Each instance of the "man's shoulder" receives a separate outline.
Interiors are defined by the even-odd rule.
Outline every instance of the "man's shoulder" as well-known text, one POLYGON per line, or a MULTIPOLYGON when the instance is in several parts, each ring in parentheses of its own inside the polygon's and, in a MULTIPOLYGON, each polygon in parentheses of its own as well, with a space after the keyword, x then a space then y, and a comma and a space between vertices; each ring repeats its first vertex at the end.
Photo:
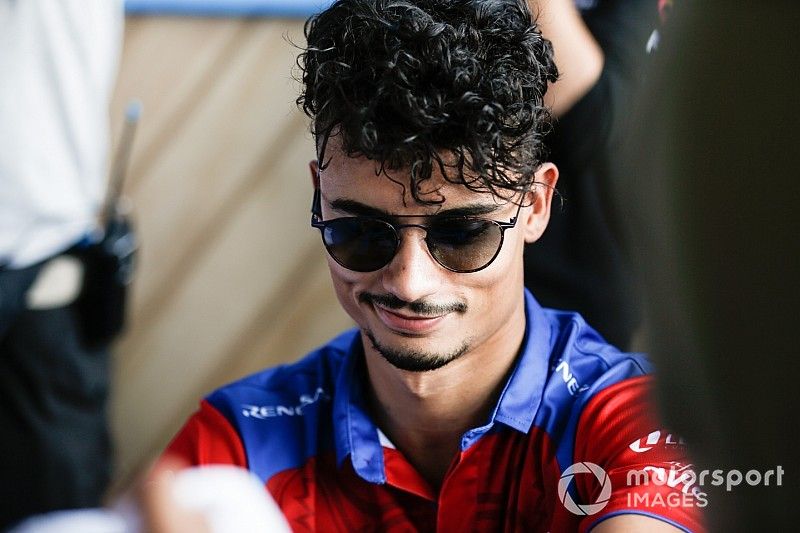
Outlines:
POLYGON ((318 454, 333 449, 333 420, 331 414, 336 385, 358 337, 356 329, 344 333, 295 362, 264 370, 219 388, 207 397, 170 446, 170 451, 186 458, 191 464, 228 463, 246 466, 266 481, 278 472, 300 467, 318 454))
MULTIPOLYGON (((544 392, 534 425, 545 430, 554 446, 557 459, 562 467, 574 462, 576 437, 581 433, 595 433, 597 428, 613 423, 619 428, 624 420, 633 432, 640 431, 644 421, 651 421, 653 408, 649 401, 648 392, 652 385, 652 365, 646 354, 621 351, 604 340, 602 336, 589 326, 579 314, 545 309, 551 324, 552 347, 544 392)), ((633 441, 637 436, 629 436, 633 441)))
POLYGON ((328 398, 333 392, 340 369, 358 335, 357 330, 353 329, 344 332, 322 346, 310 352, 297 361, 265 369, 223 386, 208 395, 206 400, 231 420, 239 416, 261 418, 286 415, 289 410, 300 412, 303 406, 316 401, 323 397, 328 398))
POLYGON ((514 406, 509 413, 514 418, 525 420, 532 415, 534 425, 545 428, 552 436, 563 431, 568 419, 578 413, 590 398, 608 387, 626 380, 646 375, 652 372, 652 366, 647 356, 641 353, 623 352, 607 341, 576 312, 541 307, 530 292, 526 290, 526 317, 528 321, 522 356, 508 386, 513 398, 525 397, 529 399, 527 403, 514 406))
MULTIPOLYGON (((570 433, 570 427, 574 427, 584 408, 597 395, 610 387, 648 375, 654 370, 646 354, 621 351, 606 341, 577 313, 545 309, 551 325, 551 348, 542 400, 545 409, 540 409, 535 424, 546 428, 551 435, 560 438, 562 432, 570 433)), ((650 380, 644 379, 643 384, 650 380)))
POLYGON ((551 321, 552 350, 550 356, 550 366, 551 378, 556 375, 577 374, 584 378, 580 390, 586 390, 599 381, 616 380, 648 374, 654 370, 647 354, 622 351, 607 341, 593 328, 585 320, 579 313, 547 309, 543 309, 551 321))

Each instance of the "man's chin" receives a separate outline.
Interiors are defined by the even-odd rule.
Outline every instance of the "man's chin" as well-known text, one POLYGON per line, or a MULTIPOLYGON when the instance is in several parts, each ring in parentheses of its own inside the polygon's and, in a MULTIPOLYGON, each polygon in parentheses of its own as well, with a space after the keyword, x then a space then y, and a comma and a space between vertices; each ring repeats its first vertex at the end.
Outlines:
POLYGON ((372 331, 365 330, 366 335, 374 348, 385 360, 398 369, 411 372, 426 372, 439 369, 462 356, 469 348, 469 344, 465 342, 456 348, 439 352, 432 352, 409 346, 394 346, 378 341, 372 331))

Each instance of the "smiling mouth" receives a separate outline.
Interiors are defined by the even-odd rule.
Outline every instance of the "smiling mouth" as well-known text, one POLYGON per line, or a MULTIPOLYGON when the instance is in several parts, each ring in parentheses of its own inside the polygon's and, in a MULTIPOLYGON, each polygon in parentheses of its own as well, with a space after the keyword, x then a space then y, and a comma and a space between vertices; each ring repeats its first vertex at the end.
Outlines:
POLYGON ((418 335, 430 332, 444 319, 446 315, 431 316, 409 315, 399 313, 384 308, 378 305, 373 304, 374 309, 381 322, 389 329, 402 334, 407 334, 418 335))

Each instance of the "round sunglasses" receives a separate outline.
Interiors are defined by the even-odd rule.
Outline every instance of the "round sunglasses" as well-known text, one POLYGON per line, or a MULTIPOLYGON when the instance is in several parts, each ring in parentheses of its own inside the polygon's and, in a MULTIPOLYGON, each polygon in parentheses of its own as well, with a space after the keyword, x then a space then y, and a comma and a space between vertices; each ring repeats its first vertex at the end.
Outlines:
POLYGON ((381 217, 365 216, 351 216, 321 221, 321 194, 317 187, 313 198, 311 225, 320 229, 324 246, 331 257, 340 265, 349 270, 360 272, 371 272, 381 269, 390 263, 396 254, 400 243, 399 231, 404 228, 416 227, 426 230, 425 241, 430 254, 439 265, 452 272, 463 273, 477 272, 489 266, 498 255, 503 243, 505 230, 515 226, 523 203, 520 203, 514 217, 508 222, 466 216, 410 215, 393 215, 391 219, 414 218, 429 218, 428 224, 398 224, 381 217))

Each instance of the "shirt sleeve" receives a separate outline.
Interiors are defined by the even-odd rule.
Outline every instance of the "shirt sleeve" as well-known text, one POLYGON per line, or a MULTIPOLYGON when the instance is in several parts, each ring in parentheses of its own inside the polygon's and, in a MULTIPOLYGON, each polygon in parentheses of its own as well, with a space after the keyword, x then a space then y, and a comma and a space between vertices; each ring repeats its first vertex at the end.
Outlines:
POLYGON ((216 464, 227 464, 247 468, 247 459, 241 440, 237 432, 226 418, 210 403, 204 400, 200 403, 200 408, 193 414, 167 447, 163 456, 175 456, 184 460, 193 466, 216 464))
POLYGON ((691 482, 692 466, 683 440, 660 424, 650 398, 651 376, 641 376, 622 381, 603 390, 590 400, 580 416, 575 446, 575 463, 588 462, 601 467, 608 479, 600 479, 602 474, 574 476, 580 499, 593 503, 608 502, 601 510, 583 519, 580 526, 581 533, 586 532, 603 520, 621 514, 639 514, 659 519, 685 531, 703 532, 702 510, 708 504, 705 493, 691 482))

